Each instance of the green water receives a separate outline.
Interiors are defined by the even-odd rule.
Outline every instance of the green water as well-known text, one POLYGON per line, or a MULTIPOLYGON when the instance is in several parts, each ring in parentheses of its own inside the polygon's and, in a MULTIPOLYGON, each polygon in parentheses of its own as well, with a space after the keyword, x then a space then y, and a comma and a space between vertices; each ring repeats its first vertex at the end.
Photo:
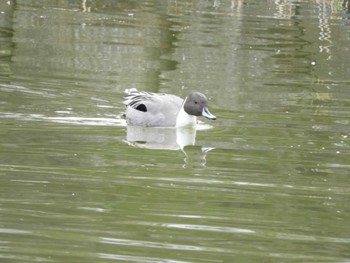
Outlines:
POLYGON ((349 147, 350 73, 349 61, 350 17, 345 1, 239 1, 154 1, 16 1, 0 1, 0 262, 350 262, 350 151, 349 147), (134 132, 127 128, 122 117, 125 88, 172 93, 184 97, 193 90, 205 93, 209 99, 210 111, 219 118, 213 122, 202 119, 197 131, 184 130, 191 139, 182 149, 176 143, 178 134, 176 130, 151 129, 134 132), (141 132, 148 136, 140 139, 141 132))

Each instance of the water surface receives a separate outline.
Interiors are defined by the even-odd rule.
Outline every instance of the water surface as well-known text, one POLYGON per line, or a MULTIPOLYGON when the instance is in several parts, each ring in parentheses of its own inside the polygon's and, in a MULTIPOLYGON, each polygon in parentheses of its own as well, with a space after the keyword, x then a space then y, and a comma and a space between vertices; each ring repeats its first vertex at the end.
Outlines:
POLYGON ((349 47, 350 33, 348 1, 199 1, 22 1, 0 2, 0 256, 1 262, 344 262, 350 262, 349 121, 350 97, 349 47), (152 92, 168 92, 184 97, 194 89, 208 95, 211 112, 219 118, 214 123, 202 119, 195 130, 185 130, 188 140, 179 146, 177 131, 157 129, 130 131, 122 117, 124 91, 127 87, 152 92))

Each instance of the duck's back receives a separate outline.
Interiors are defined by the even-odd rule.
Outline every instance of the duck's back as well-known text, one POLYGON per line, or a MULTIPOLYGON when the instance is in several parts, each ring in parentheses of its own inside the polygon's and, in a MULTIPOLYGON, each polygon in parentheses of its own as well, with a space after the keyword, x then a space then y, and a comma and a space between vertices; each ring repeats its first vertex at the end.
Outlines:
POLYGON ((127 122, 131 125, 150 127, 168 127, 175 126, 176 122, 177 116, 181 108, 183 101, 180 97, 174 95, 168 94, 153 93, 139 92, 132 92, 126 96, 124 103, 127 105, 126 116, 127 122))

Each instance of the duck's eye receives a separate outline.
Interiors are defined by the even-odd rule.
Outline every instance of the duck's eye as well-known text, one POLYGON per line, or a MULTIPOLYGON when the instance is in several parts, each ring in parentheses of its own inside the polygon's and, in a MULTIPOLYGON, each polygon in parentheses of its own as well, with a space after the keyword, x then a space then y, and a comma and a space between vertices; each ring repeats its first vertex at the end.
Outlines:
POLYGON ((193 102, 196 104, 198 104, 198 102, 196 101, 193 102))

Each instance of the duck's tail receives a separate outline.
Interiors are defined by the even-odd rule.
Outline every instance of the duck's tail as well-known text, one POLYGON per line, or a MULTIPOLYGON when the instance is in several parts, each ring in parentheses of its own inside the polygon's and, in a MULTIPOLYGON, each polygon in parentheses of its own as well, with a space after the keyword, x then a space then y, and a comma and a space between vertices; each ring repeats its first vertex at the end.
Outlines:
POLYGON ((130 89, 125 89, 124 93, 125 93, 126 96, 134 95, 139 93, 139 91, 135 88, 128 88, 130 89))
POLYGON ((130 104, 136 96, 137 96, 141 93, 135 88, 124 89, 124 95, 125 93, 123 104, 127 106, 130 105, 130 104))

